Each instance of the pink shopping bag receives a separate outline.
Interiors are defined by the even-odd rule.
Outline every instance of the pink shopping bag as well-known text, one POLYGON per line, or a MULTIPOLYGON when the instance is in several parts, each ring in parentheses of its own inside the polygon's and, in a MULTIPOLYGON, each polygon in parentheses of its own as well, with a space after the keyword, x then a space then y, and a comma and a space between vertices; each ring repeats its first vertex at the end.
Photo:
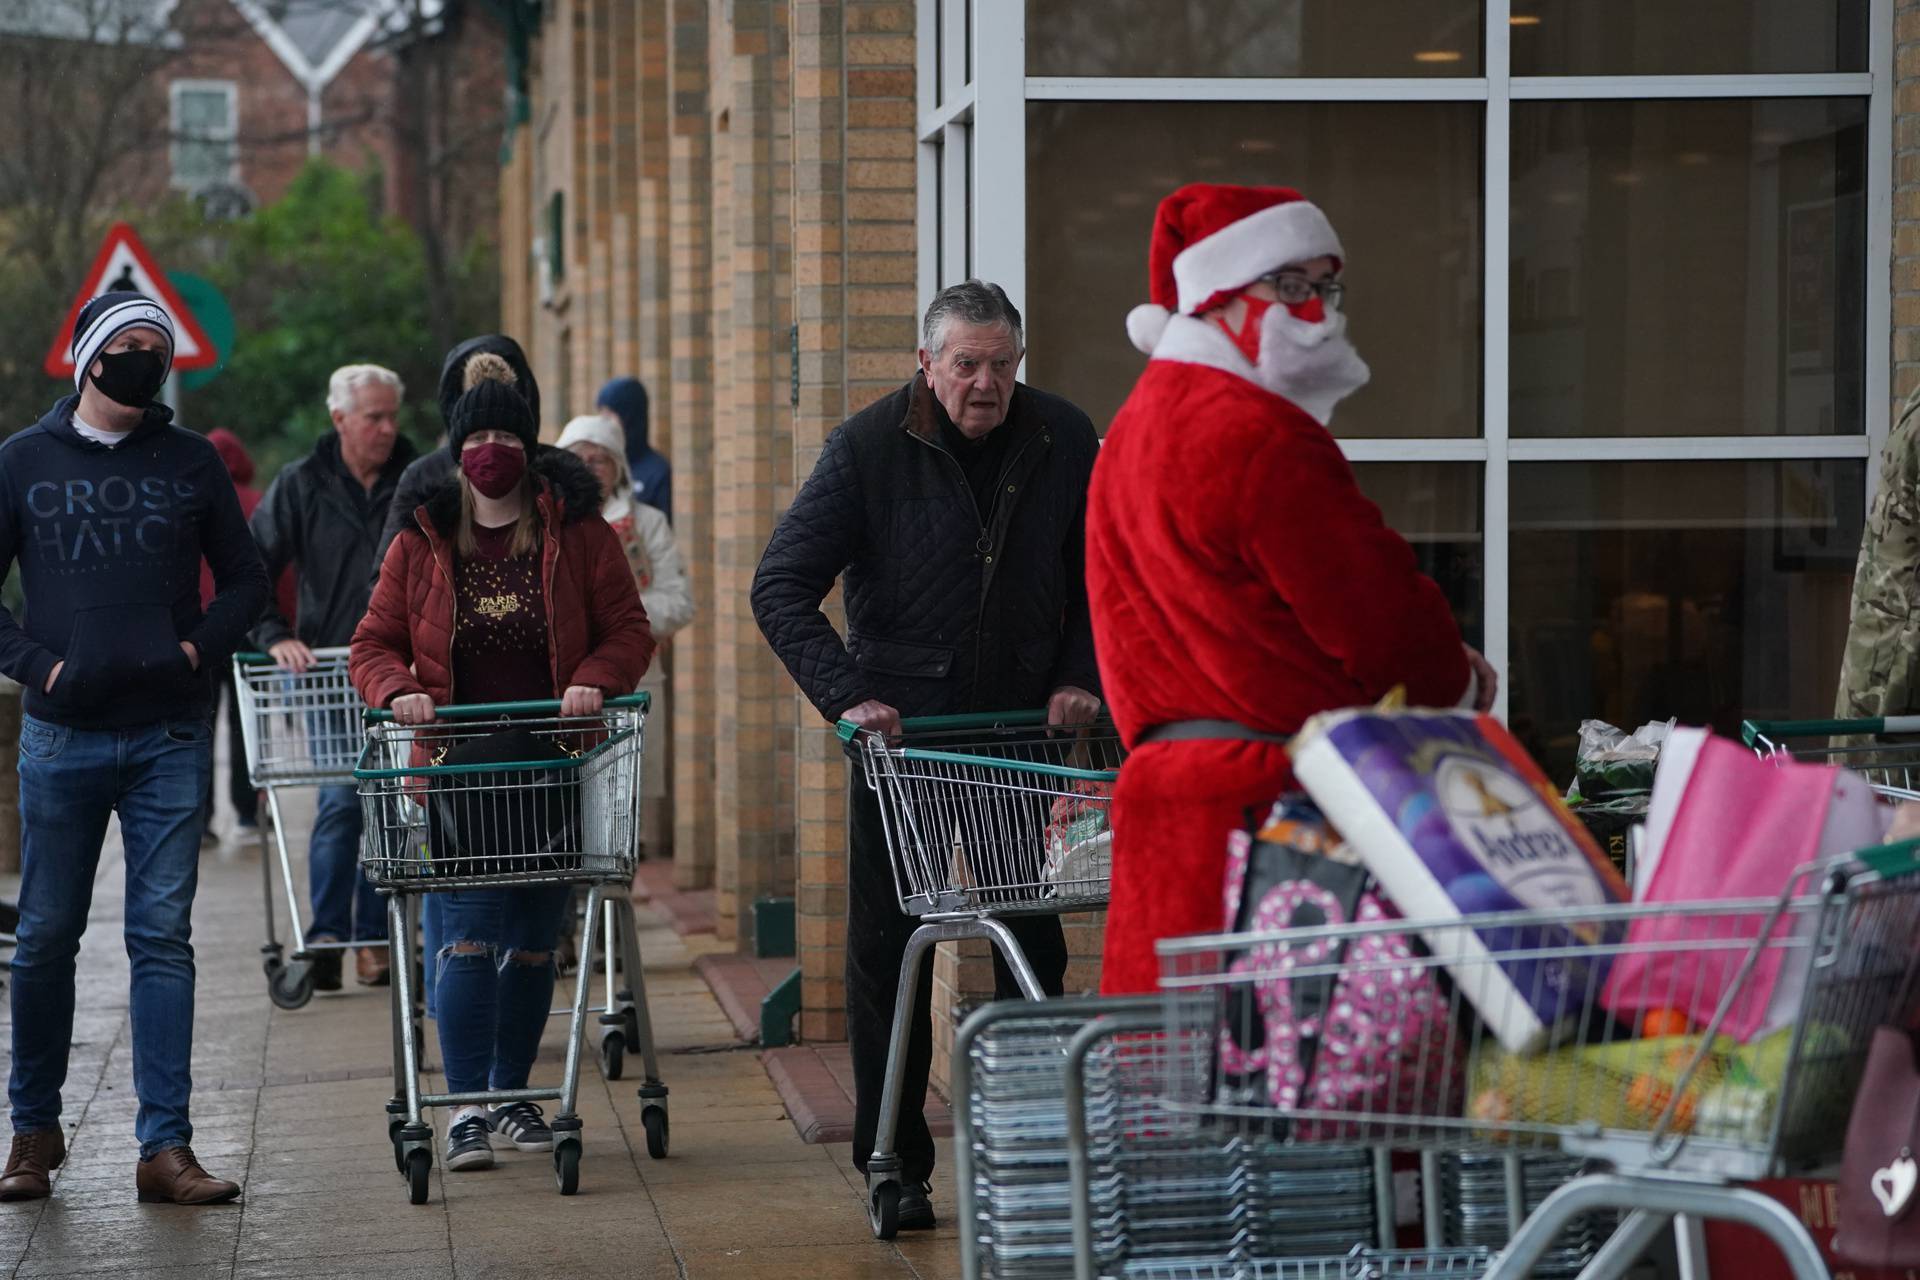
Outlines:
MULTIPOLYGON (((1653 903, 1773 899, 1784 893, 1797 866, 1880 842, 1890 813, 1861 778, 1841 768, 1759 758, 1748 749, 1699 729, 1677 730, 1665 748, 1655 783, 1642 862, 1636 872, 1635 901, 1653 903)), ((1628 951, 1615 960, 1602 999, 1608 1011, 1634 1021, 1652 1009, 1679 1009, 1698 1030, 1709 1022, 1749 953, 1745 946, 1711 944, 1760 938, 1767 912, 1696 916, 1681 913, 1635 920, 1628 931, 1628 951)), ((1763 953, 1721 1023, 1720 1032, 1747 1042, 1791 1024, 1805 985, 1805 951, 1769 946, 1763 953)), ((1791 915, 1775 922, 1770 937, 1790 936, 1796 921, 1791 915)))

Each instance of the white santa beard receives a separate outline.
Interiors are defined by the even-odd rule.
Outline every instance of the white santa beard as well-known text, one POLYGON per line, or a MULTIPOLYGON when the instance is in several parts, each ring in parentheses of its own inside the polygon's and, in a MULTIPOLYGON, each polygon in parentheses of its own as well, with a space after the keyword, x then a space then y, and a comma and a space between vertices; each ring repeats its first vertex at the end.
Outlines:
POLYGON ((1317 325, 1295 317, 1282 304, 1269 307, 1261 322, 1259 357, 1254 366, 1253 381, 1296 405, 1323 425, 1329 425, 1336 404, 1370 381, 1370 370, 1346 336, 1346 316, 1336 312, 1317 325))

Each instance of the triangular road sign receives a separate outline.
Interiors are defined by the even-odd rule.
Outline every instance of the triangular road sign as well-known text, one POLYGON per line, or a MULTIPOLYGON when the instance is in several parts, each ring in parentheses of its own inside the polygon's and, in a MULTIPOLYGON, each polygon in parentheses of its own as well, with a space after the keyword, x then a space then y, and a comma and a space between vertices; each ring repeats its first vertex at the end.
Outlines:
POLYGON ((113 290, 133 289, 155 300, 171 317, 175 330, 174 369, 182 371, 211 367, 218 362, 220 354, 131 226, 123 222, 113 224, 43 363, 44 370, 53 377, 72 378, 74 368, 71 356, 72 331, 82 308, 94 297, 113 290))

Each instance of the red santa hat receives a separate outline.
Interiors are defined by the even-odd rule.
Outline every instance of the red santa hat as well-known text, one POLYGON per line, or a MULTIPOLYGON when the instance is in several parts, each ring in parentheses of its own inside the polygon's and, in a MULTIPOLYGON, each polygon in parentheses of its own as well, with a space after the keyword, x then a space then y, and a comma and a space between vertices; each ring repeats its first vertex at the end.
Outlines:
POLYGON ((1183 186, 1162 200, 1157 209, 1150 250, 1150 286, 1152 302, 1134 308, 1127 317, 1127 331, 1135 346, 1151 355, 1173 314, 1197 314, 1264 275, 1287 265, 1329 255, 1342 260, 1345 254, 1334 231, 1322 211, 1291 188, 1195 183, 1183 186))

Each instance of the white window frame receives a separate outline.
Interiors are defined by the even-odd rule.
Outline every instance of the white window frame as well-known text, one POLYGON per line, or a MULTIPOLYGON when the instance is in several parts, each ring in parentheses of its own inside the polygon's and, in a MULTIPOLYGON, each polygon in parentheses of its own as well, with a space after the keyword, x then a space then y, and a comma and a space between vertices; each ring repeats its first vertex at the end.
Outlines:
POLYGON ((179 151, 184 142, 181 119, 181 99, 183 94, 216 92, 224 95, 228 105, 228 127, 225 135, 203 138, 196 137, 193 141, 225 142, 229 146, 230 158, 226 174, 222 178, 210 180, 234 184, 240 181, 239 130, 239 99, 237 83, 230 80, 196 79, 178 79, 169 84, 170 129, 169 164, 169 183, 176 190, 193 191, 208 184, 209 179, 185 179, 178 171, 179 151))
POLYGON ((1514 77, 1509 62, 1511 0, 1484 0, 1484 74, 1478 77, 1373 79, 1026 76, 1025 0, 918 0, 919 288, 922 309, 939 288, 972 274, 1001 283, 1017 306, 1027 308, 1025 104, 1035 100, 1108 101, 1484 102, 1483 433, 1476 439, 1343 439, 1342 450, 1354 462, 1478 462, 1483 468, 1485 656, 1503 674, 1499 716, 1507 712, 1510 604, 1510 465, 1518 462, 1865 458, 1867 502, 1878 479, 1874 465, 1891 426, 1894 0, 1869 0, 1868 71, 1828 75, 1514 77), (1509 227, 1500 212, 1509 208, 1512 101, 1689 98, 1774 98, 1794 96, 1859 98, 1867 101, 1864 433, 1832 436, 1511 438, 1509 417, 1509 227), (986 195, 967 217, 972 195, 954 155, 970 144, 974 158, 972 186, 986 195), (965 23, 970 10, 972 67, 968 68, 965 23))

